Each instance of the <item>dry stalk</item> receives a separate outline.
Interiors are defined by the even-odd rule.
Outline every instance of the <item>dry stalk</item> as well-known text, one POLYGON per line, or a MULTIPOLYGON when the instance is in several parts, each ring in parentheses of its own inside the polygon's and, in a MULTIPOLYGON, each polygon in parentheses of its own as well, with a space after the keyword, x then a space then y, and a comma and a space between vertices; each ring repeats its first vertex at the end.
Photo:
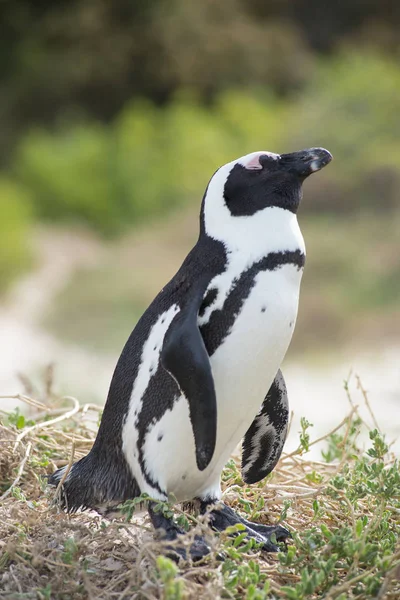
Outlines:
POLYGON ((17 437, 15 443, 14 452, 16 448, 18 443, 27 435, 37 431, 40 429, 52 426, 62 421, 67 420, 79 411, 80 407, 78 400, 70 396, 66 396, 61 399, 64 400, 70 400, 74 403, 74 407, 60 416, 50 420, 37 423, 34 425, 23 430, 17 437))
POLYGON ((26 449, 25 454, 20 464, 16 478, 14 480, 10 486, 0 497, 0 501, 6 500, 5 499, 9 495, 14 487, 16 486, 21 478, 25 465, 30 453, 32 447, 32 443, 28 442, 26 449))

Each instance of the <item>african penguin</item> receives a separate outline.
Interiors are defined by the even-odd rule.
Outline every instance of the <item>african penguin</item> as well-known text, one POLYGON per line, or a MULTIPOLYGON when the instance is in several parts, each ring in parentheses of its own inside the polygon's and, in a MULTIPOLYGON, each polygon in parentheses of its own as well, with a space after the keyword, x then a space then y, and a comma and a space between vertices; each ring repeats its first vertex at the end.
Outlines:
MULTIPOLYGON (((223 468, 238 443, 243 440, 242 476, 245 482, 254 483, 265 477, 276 465, 285 441, 288 419, 287 391, 280 367, 290 342, 297 314, 300 285, 305 259, 305 246, 296 215, 302 195, 302 184, 306 177, 328 164, 332 157, 324 148, 311 149, 280 155, 262 151, 252 153, 219 168, 209 182, 201 206, 199 239, 177 273, 161 291, 140 319, 128 340, 117 363, 96 440, 89 454, 73 465, 63 484, 62 502, 67 510, 111 507, 146 492, 154 500, 198 501, 202 512, 209 511, 212 528, 220 530, 239 522, 245 525, 248 535, 261 542, 266 550, 278 550, 270 538, 273 533, 278 541, 287 539, 289 532, 281 526, 267 526, 249 522, 221 503, 220 475, 223 468)), ((174 523, 155 510, 155 504, 149 501, 149 513, 154 526, 163 529, 167 539, 174 539, 182 532, 174 523)), ((209 552, 205 542, 198 540, 191 549, 192 559, 209 552)), ((64 474, 65 466, 50 477, 50 483, 56 485, 64 474)))

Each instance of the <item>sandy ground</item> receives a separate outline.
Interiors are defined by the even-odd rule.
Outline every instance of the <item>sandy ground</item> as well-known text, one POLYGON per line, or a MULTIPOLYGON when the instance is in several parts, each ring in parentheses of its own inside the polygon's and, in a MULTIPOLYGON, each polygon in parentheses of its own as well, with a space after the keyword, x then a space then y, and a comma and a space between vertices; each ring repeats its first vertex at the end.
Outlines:
MULTIPOLYGON (((62 393, 75 396, 82 402, 104 402, 117 356, 96 355, 71 344, 67 344, 49 335, 38 327, 39 316, 44 312, 77 265, 90 264, 100 259, 102 250, 94 240, 75 240, 73 245, 74 251, 71 256, 71 238, 57 234, 56 243, 53 236, 42 235, 39 246, 40 252, 38 269, 20 282, 11 292, 6 305, 0 307, 0 394, 15 394, 23 391, 18 373, 26 374, 36 379, 50 362, 56 366, 56 383, 62 393)), ((353 374, 350 380, 351 397, 356 404, 364 404, 362 394, 356 388, 356 373, 360 376, 379 425, 386 434, 389 442, 395 441, 393 448, 400 455, 400 420, 399 416, 400 394, 400 346, 364 349, 349 355, 342 355, 328 365, 314 366, 297 359, 296 363, 290 361, 290 352, 284 366, 284 372, 290 395, 290 402, 294 415, 286 450, 293 450, 297 445, 300 417, 304 416, 314 424, 311 434, 312 438, 320 437, 336 426, 349 411, 350 406, 343 384, 352 369, 353 374)), ((6 410, 16 405, 17 401, 0 399, 0 408, 6 410)), ((371 417, 364 406, 363 413, 367 421, 371 423, 371 417)))

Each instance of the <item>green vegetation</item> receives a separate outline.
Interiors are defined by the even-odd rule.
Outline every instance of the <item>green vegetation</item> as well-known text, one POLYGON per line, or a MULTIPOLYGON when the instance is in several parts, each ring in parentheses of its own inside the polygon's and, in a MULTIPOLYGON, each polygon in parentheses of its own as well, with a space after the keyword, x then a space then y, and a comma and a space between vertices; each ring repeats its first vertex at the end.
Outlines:
POLYGON ((208 109, 189 96, 183 95, 164 108, 157 108, 148 102, 134 102, 108 127, 89 122, 84 125, 70 124, 58 132, 33 131, 23 139, 16 153, 13 170, 17 179, 21 181, 32 191, 37 217, 57 221, 82 222, 107 235, 119 233, 143 221, 162 215, 189 201, 199 201, 209 178, 218 166, 231 159, 266 143, 270 147, 277 147, 285 110, 267 96, 259 97, 233 92, 219 97, 214 108, 208 109), (242 114, 246 114, 246 120, 242 122, 242 114))
POLYGON ((108 126, 88 121, 80 124, 66 123, 57 131, 34 130, 25 136, 16 152, 12 168, 15 178, 30 189, 38 217, 56 221, 65 220, 85 223, 104 234, 115 234, 143 220, 162 215, 185 203, 198 201, 210 176, 219 165, 248 152, 262 148, 284 151, 311 145, 323 145, 332 150, 336 161, 327 173, 310 187, 305 209, 316 212, 354 212, 364 208, 393 210, 397 205, 400 176, 399 115, 400 103, 396 90, 400 88, 400 72, 395 64, 376 56, 348 54, 324 63, 298 97, 287 101, 277 100, 272 94, 228 91, 216 97, 211 108, 200 104, 194 95, 181 93, 165 107, 159 108, 147 101, 132 103, 108 126), (380 87, 375 86, 379 74, 380 87))
POLYGON ((400 84, 400 71, 397 63, 386 60, 382 56, 366 53, 340 53, 327 63, 322 63, 295 108, 294 114, 296 121, 292 142, 301 146, 314 145, 326 145, 335 157, 335 168, 324 172, 323 188, 317 191, 320 197, 319 205, 311 206, 313 210, 325 211, 334 214, 357 212, 361 209, 369 208, 378 211, 399 209, 400 143, 400 124, 396 116, 400 108, 400 100, 396 92, 400 84))
POLYGON ((186 0, 149 0, 143 1, 115 0, 111 3, 101 0, 55 2, 51 0, 14 0, 3 4, 0 25, 0 78, 1 84, 0 141, 0 164, 8 163, 10 151, 33 123, 46 128, 71 116, 84 115, 103 122, 113 119, 130 98, 144 97, 159 105, 165 105, 182 88, 194 89, 202 102, 208 102, 222 91, 236 88, 253 89, 267 86, 282 96, 293 95, 307 83, 320 57, 336 52, 343 46, 365 50, 375 49, 398 60, 400 13, 392 2, 333 3, 328 0, 297 0, 293 2, 279 2, 272 0, 227 0, 217 3, 213 0, 191 3, 186 0))
POLYGON ((34 406, 32 421, 22 423, 20 411, 5 415, 0 425, 3 447, 0 463, 0 490, 3 495, 0 510, 0 575, 3 584, 2 596, 10 600, 19 597, 28 599, 81 600, 93 597, 105 600, 115 596, 122 600, 132 597, 171 600, 215 597, 252 600, 284 599, 289 600, 368 600, 372 598, 396 599, 399 593, 400 549, 398 545, 400 500, 400 474, 398 462, 391 454, 384 438, 377 429, 370 429, 367 449, 362 447, 359 434, 369 429, 353 407, 348 417, 326 437, 322 461, 308 460, 307 454, 313 443, 310 434, 311 424, 302 418, 298 449, 282 457, 276 470, 266 480, 248 487, 241 479, 238 456, 230 460, 222 475, 225 501, 248 518, 267 523, 281 522, 292 531, 293 539, 277 556, 262 553, 252 541, 247 540, 239 527, 231 528, 218 536, 210 531, 206 518, 163 502, 157 507, 173 517, 187 531, 183 544, 190 544, 196 534, 205 535, 212 549, 211 554, 196 565, 181 562, 177 565, 165 555, 168 551, 162 542, 154 541, 152 532, 135 510, 147 497, 126 502, 121 508, 121 519, 110 522, 87 513, 65 516, 49 504, 55 492, 48 492, 41 476, 85 454, 93 441, 93 428, 89 423, 90 411, 76 402, 73 409, 59 414, 66 401, 53 395, 51 383, 47 387, 47 405, 27 397, 20 398, 34 406))
POLYGON ((26 190, 21 186, 15 182, 4 177, 0 177, 0 292, 8 286, 15 276, 23 272, 27 267, 31 265, 31 257, 29 237, 31 221, 30 198, 26 190))
POLYGON ((194 92, 180 91, 166 106, 158 107, 147 100, 136 100, 129 104, 108 124, 71 117, 52 130, 33 128, 20 139, 9 166, 7 178, 0 181, 0 227, 7 228, 1 242, 1 286, 26 266, 28 253, 26 234, 31 211, 37 219, 56 223, 83 224, 106 236, 115 236, 187 205, 198 205, 207 181, 217 166, 254 149, 263 148, 284 151, 314 145, 324 145, 334 153, 335 161, 322 176, 315 176, 307 185, 307 198, 302 211, 311 214, 347 215, 364 212, 395 214, 398 208, 398 191, 400 180, 399 111, 400 71, 395 63, 373 54, 362 55, 352 52, 322 62, 298 95, 282 99, 266 89, 247 91, 232 90, 220 92, 209 106, 201 103, 194 92))

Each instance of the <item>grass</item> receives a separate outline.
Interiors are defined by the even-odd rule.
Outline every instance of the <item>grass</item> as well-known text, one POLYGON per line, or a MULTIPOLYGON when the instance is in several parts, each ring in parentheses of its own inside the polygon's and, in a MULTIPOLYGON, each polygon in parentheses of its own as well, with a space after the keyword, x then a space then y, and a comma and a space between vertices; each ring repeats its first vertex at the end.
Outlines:
MULTIPOLYGON (((319 353, 339 346, 352 345, 357 339, 357 346, 395 340, 400 332, 400 288, 400 256, 398 250, 399 213, 385 213, 380 214, 360 213, 343 217, 317 217, 309 214, 299 216, 307 247, 307 261, 302 287, 299 315, 291 348, 292 356, 297 352, 319 353)), ((77 271, 61 292, 44 320, 44 326, 59 337, 96 351, 113 352, 120 351, 137 319, 162 287, 179 267, 184 257, 197 239, 197 215, 193 210, 168 218, 130 238, 109 245, 101 264, 89 269, 77 271)))
POLYGON ((267 523, 280 522, 291 530, 293 538, 288 547, 276 555, 262 553, 237 530, 224 532, 219 537, 208 529, 205 519, 178 506, 162 505, 161 510, 172 511, 180 525, 189 530, 184 541, 187 545, 197 532, 206 535, 213 551, 199 565, 184 561, 177 565, 168 558, 162 542, 156 540, 145 518, 134 514, 135 502, 128 501, 121 508, 121 518, 110 522, 92 512, 70 515, 59 512, 53 502, 54 492, 47 489, 43 476, 87 453, 93 442, 101 408, 91 405, 80 406, 76 399, 55 397, 50 376, 39 400, 23 395, 19 396, 29 410, 1 414, 0 434, 0 597, 12 600, 161 599, 170 600, 223 598, 255 600, 274 599, 302 600, 315 599, 337 600, 398 599, 400 592, 400 549, 398 539, 400 528, 400 475, 397 462, 376 426, 363 423, 351 398, 349 415, 325 438, 321 461, 311 460, 306 457, 310 447, 321 440, 310 440, 310 423, 302 418, 298 449, 283 456, 274 472, 258 484, 248 487, 241 479, 238 456, 233 457, 222 474, 224 500, 247 517, 267 523), (367 449, 360 448, 359 433, 368 428, 370 444, 367 449))

